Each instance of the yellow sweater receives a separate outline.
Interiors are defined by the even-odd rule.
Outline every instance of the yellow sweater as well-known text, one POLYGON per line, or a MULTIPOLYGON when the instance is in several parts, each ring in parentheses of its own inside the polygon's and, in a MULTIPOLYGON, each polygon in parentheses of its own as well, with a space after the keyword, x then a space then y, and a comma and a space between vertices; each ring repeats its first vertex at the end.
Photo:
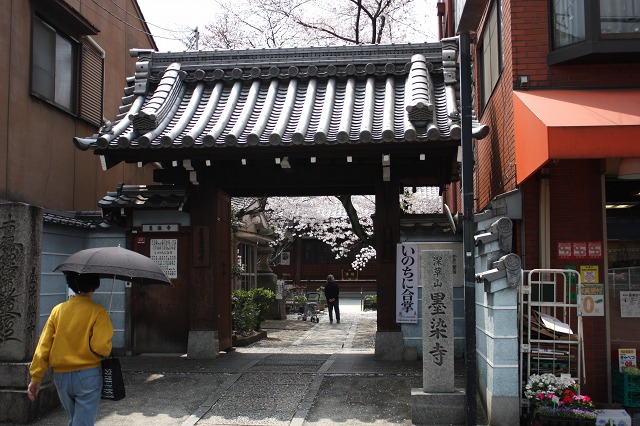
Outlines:
POLYGON ((100 366, 101 356, 108 356, 112 348, 113 327, 106 311, 102 306, 92 301, 90 297, 82 296, 74 296, 67 301, 54 307, 40 337, 30 368, 30 373, 34 382, 40 382, 49 366, 53 368, 54 372, 67 372, 91 368, 100 366))

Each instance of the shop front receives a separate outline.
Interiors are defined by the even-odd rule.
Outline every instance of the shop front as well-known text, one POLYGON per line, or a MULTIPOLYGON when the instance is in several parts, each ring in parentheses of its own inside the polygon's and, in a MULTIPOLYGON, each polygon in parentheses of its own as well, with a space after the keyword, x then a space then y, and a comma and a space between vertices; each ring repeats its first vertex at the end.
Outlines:
POLYGON ((577 301, 582 317, 584 351, 582 392, 601 402, 608 401, 624 405, 630 411, 640 404, 640 394, 627 398, 617 378, 621 356, 640 349, 640 311, 637 296, 640 285, 636 264, 640 259, 640 172, 635 165, 640 153, 640 145, 636 143, 640 122, 640 117, 637 113, 640 102, 640 91, 633 89, 611 90, 563 90, 515 91, 513 95, 517 181, 523 191, 525 219, 519 245, 525 264, 545 268, 576 271, 581 286, 577 301))

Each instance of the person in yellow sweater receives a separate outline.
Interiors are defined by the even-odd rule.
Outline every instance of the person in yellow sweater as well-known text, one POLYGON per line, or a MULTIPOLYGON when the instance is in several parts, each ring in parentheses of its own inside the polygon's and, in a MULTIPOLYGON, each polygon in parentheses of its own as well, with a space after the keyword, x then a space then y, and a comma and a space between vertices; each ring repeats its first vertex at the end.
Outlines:
POLYGON ((31 381, 27 390, 28 397, 33 401, 37 397, 42 379, 49 367, 53 368, 55 385, 61 402, 69 417, 69 425, 92 425, 96 422, 102 387, 101 359, 111 353, 112 345, 113 327, 108 314, 104 308, 92 300, 92 296, 101 283, 97 274, 85 274, 65 273, 68 285, 77 294, 68 300, 54 307, 42 331, 30 368, 31 381))

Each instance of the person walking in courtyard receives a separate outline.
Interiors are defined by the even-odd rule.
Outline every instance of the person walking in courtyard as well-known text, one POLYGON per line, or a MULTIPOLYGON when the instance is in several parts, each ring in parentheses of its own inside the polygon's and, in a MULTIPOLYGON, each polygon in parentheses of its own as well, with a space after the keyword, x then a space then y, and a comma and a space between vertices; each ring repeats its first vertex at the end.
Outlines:
POLYGON ((95 425, 103 384, 101 368, 101 359, 111 354, 112 346, 113 327, 107 312, 102 306, 92 301, 92 296, 100 284, 99 276, 95 274, 64 273, 69 287, 77 294, 68 300, 54 307, 45 325, 38 343, 30 368, 31 381, 27 389, 28 398, 34 401, 40 391, 41 381, 49 366, 53 369, 55 386, 61 402, 69 418, 69 425, 95 425))
POLYGON ((333 323, 333 312, 335 309, 335 314, 336 320, 339 325, 340 321, 339 296, 339 286, 335 281, 333 275, 328 275, 326 284, 324 290, 325 297, 327 301, 330 323, 333 323))

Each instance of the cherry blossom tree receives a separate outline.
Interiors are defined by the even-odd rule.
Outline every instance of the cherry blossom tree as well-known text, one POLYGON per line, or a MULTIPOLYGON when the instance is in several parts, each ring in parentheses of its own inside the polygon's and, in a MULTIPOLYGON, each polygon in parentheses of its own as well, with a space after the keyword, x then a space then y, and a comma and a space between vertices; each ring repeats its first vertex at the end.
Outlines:
MULTIPOLYGON (((234 199, 236 217, 258 213, 264 214, 275 238, 273 245, 275 250, 272 258, 277 258, 291 243, 295 238, 306 237, 316 238, 329 246, 337 258, 355 256, 352 267, 359 271, 376 255, 372 216, 375 211, 375 196, 316 196, 314 197, 275 197, 234 199)), ((416 192, 407 189, 402 195, 400 200, 402 212, 417 214, 442 213, 442 201, 437 188, 416 188, 416 192)))
POLYGON ((219 11, 216 20, 206 25, 201 37, 202 47, 230 49, 267 47, 272 48, 284 47, 341 44, 367 44, 414 42, 422 42, 435 39, 436 18, 429 25, 425 25, 424 0, 246 0, 242 2, 231 0, 216 0, 219 11))

